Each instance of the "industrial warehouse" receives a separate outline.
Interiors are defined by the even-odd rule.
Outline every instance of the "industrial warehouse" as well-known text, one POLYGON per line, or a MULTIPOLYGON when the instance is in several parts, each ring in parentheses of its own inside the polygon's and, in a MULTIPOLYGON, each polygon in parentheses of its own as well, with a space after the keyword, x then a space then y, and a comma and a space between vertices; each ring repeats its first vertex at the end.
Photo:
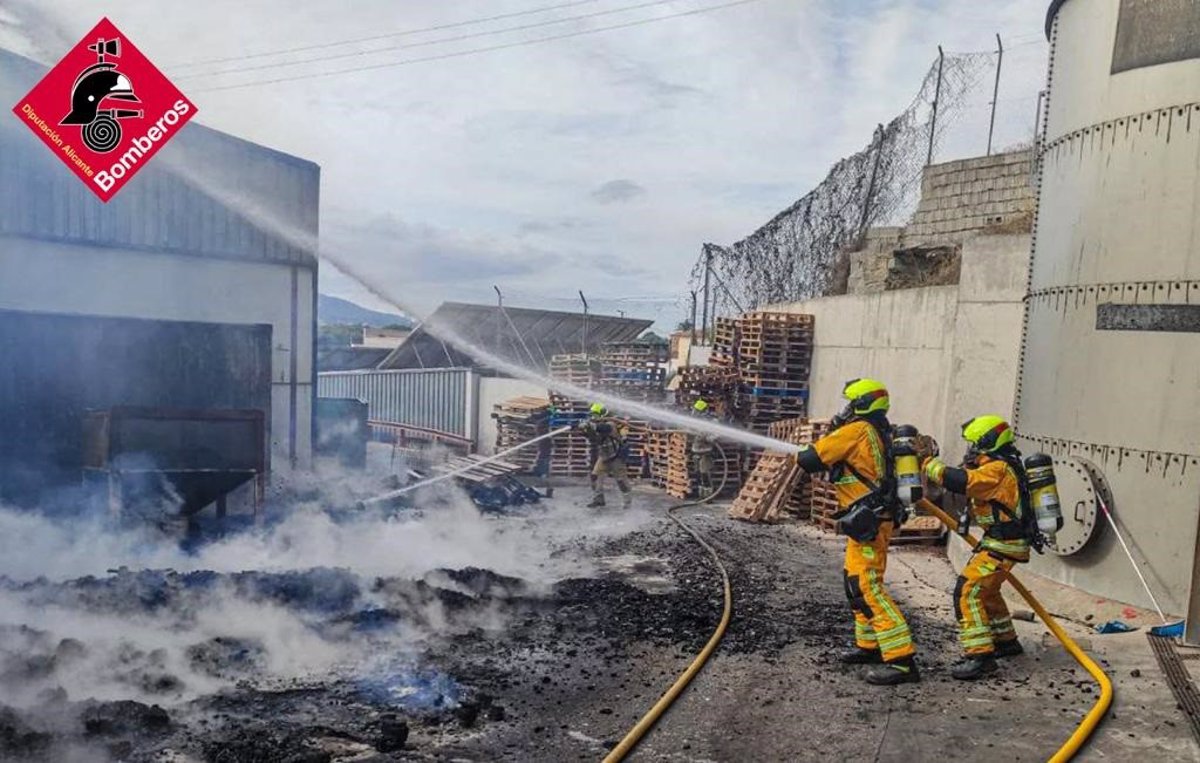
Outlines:
POLYGON ((312 9, 263 27, 266 9, 162 11, 121 0, 100 20, 71 18, 63 3, 0 10, 0 90, 14 107, 0 131, 0 761, 193 763, 459 761, 1125 760, 1143 756, 1200 761, 1200 697, 1190 666, 1200 653, 1200 363, 1196 220, 1200 218, 1200 6, 1184 0, 1002 0, 993 12, 958 0, 877 7, 820 0, 819 20, 783 0, 678 0, 655 11, 598 0, 594 8, 416 4, 377 16, 312 9), (771 76, 730 89, 712 74, 758 74, 803 38, 824 56, 823 40, 862 34, 881 47, 798 81, 807 103, 791 105, 771 76), (195 120, 175 127, 102 196, 70 164, 119 161, 177 87, 195 120), (92 104, 84 127, 41 106, 34 124, 20 104, 58 80, 75 86, 62 114, 92 104), (113 144, 62 159, 46 133, 77 146, 105 119, 113 144), (798 124, 797 116, 846 99, 856 108, 829 112, 844 136, 798 124), (550 73, 588 83, 589 103, 579 103, 550 73), (254 45, 206 27, 263 28, 254 45), (735 55, 729 40, 756 34, 764 50, 735 55), (486 59, 498 63, 487 83, 460 74, 486 59), (396 159, 369 156, 394 131, 396 159), (901 17, 913 40, 880 37, 901 17), (704 67, 666 52, 704 50, 704 67), (362 124, 361 146, 344 141, 350 123, 362 124), (171 89, 151 87, 145 57, 171 89))

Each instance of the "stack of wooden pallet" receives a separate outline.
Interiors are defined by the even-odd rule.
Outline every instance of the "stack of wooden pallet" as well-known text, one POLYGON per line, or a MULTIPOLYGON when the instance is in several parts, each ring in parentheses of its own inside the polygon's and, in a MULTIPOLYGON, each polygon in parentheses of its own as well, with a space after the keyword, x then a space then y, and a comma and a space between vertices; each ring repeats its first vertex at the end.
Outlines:
POLYGON ((676 393, 676 404, 690 410, 696 401, 702 399, 709 403, 714 415, 721 419, 732 418, 735 398, 737 393, 738 377, 735 369, 716 366, 693 366, 680 369, 680 381, 676 393))
POLYGON ((601 368, 598 360, 590 356, 582 354, 557 354, 552 356, 549 366, 549 374, 552 379, 587 389, 593 388, 600 379, 601 368))
MULTIPOLYGON (((592 462, 592 447, 586 438, 577 433, 564 433, 553 438, 550 460, 549 475, 557 477, 583 477, 590 473, 592 462)), ((593 357, 581 354, 557 354, 550 359, 549 372, 552 379, 586 389, 591 389, 597 386, 600 376, 600 365, 593 357)), ((556 426, 587 417, 590 402, 571 398, 551 391, 550 398, 553 414, 553 422, 556 426)))
POLYGON ((666 378, 667 345, 634 342, 630 343, 608 343, 602 346, 598 359, 600 367, 599 384, 601 388, 625 399, 644 402, 661 402, 666 378))
MULTIPOLYGON (((492 414, 497 423, 497 432, 495 446, 497 452, 511 448, 526 442, 548 431, 550 401, 545 398, 519 397, 496 404, 492 414)), ((538 462, 539 448, 533 445, 510 454, 507 460, 517 465, 525 472, 533 471, 538 462)), ((546 447, 552 447, 551 443, 545 443, 546 447)))
POLYGON ((677 498, 686 498, 691 491, 691 480, 688 453, 688 433, 676 430, 656 430, 649 433, 646 446, 646 452, 649 463, 652 484, 663 489, 670 495, 677 498))
POLYGON ((717 317, 715 321, 710 364, 717 367, 734 368, 738 366, 738 333, 739 320, 735 318, 717 317))
MULTIPOLYGON (((695 435, 680 430, 657 430, 649 434, 646 450, 652 484, 665 490, 670 496, 681 499, 697 496, 700 484, 696 460, 692 454, 692 445, 695 435)), ((742 482, 741 464, 743 449, 740 444, 718 440, 719 449, 715 449, 713 455, 712 485, 714 489, 721 488, 721 495, 737 495, 742 482)))
POLYGON ((741 384, 738 397, 739 416, 752 431, 766 432, 773 421, 807 415, 808 382, 811 366, 813 343, 813 316, 787 313, 756 312, 744 315, 739 321, 737 357, 741 384))

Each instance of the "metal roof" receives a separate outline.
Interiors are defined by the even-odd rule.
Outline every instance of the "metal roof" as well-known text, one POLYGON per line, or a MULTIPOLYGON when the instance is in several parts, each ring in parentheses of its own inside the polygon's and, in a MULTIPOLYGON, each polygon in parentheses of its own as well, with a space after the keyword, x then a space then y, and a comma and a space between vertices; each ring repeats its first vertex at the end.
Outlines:
POLYGON ((480 365, 469 354, 429 333, 428 328, 442 326, 504 359, 528 367, 545 368, 553 355, 585 352, 594 353, 606 342, 632 342, 653 324, 650 320, 524 308, 516 308, 448 302, 443 304, 380 365, 381 369, 472 367, 480 365), (586 324, 586 346, 583 340, 586 324))
MULTIPOLYGON (((320 168, 314 163, 190 122, 107 204, 102 202, 18 119, 9 114, 0 123, 0 234, 68 243, 229 259, 277 262, 315 268, 320 168), (258 209, 286 228, 286 233, 264 230, 267 226, 255 223, 246 212, 258 209)), ((0 48, 0 102, 16 105, 46 72, 46 66, 0 48)))
POLYGON ((382 348, 351 346, 328 349, 319 349, 317 359, 318 372, 361 370, 369 370, 378 368, 381 362, 392 352, 392 348, 382 348))

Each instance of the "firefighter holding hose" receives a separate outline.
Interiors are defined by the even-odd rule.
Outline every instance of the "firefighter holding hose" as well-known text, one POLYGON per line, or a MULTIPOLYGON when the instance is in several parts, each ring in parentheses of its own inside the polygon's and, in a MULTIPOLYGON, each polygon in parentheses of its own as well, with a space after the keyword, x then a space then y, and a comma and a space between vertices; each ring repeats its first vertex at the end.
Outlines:
MULTIPOLYGON (((715 444, 713 436, 702 433, 693 435, 690 446, 694 464, 698 478, 698 498, 707 499, 714 491, 713 477, 715 444)), ((703 419, 712 419, 711 408, 708 402, 699 398, 693 405, 693 416, 703 419)))
POLYGON ((631 508, 632 496, 626 465, 628 427, 626 423, 611 417, 607 408, 602 403, 593 403, 590 408, 588 420, 575 422, 572 426, 574 430, 585 437, 597 452, 591 475, 592 479, 593 499, 587 506, 591 508, 605 507, 604 482, 606 476, 612 476, 622 495, 622 509, 631 508))
POLYGON ((1023 652, 1009 612, 1000 591, 1007 574, 1015 564, 1029 561, 1030 538, 1037 539, 1036 518, 1030 496, 1029 484, 1019 451, 1014 447, 1014 434, 1006 421, 997 415, 984 415, 963 423, 962 436, 970 445, 961 469, 950 467, 936 457, 926 459, 922 470, 929 481, 969 499, 968 507, 959 520, 959 532, 965 535, 973 521, 984 534, 957 580, 954 592, 954 604, 964 660, 951 668, 952 677, 962 680, 975 680, 997 670, 996 657, 1016 656, 1023 652))
POLYGON ((848 535, 844 568, 844 587, 855 618, 855 646, 839 657, 844 664, 870 665, 863 677, 868 683, 879 685, 897 685, 921 680, 914 658, 915 648, 908 623, 883 585, 889 543, 894 530, 903 518, 903 509, 896 497, 894 465, 891 450, 891 426, 886 416, 891 402, 885 385, 872 379, 855 379, 846 384, 843 391, 848 406, 833 419, 831 432, 810 445, 804 446, 798 455, 798 464, 809 474, 830 471, 830 481, 835 483, 839 507, 839 528, 848 535))

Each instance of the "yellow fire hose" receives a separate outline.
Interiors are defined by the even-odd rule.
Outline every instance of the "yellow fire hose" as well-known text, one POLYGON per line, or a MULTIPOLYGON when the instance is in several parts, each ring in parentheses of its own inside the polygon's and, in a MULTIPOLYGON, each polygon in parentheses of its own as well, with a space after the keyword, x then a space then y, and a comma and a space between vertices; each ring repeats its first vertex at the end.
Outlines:
POLYGON ((677 504, 668 510, 668 517, 703 547, 720 573, 723 583, 723 612, 717 627, 701 651, 671 686, 604 759, 602 763, 617 763, 625 758, 679 696, 703 667, 722 639, 730 622, 732 613, 732 587, 728 573, 716 550, 697 532, 685 524, 675 516, 675 511, 682 508, 702 505, 712 500, 723 490, 728 480, 728 463, 718 443, 713 445, 721 452, 725 467, 720 486, 709 495, 698 500, 677 504))
MULTIPOLYGON (((1095 680, 1100 688, 1100 696, 1069 738, 1049 759, 1050 763, 1061 763, 1071 760, 1093 733, 1111 706, 1113 698, 1113 687, 1110 679, 1097 663, 1091 659, 1061 627, 1033 595, 1016 577, 1009 573, 1007 579, 1014 589, 1020 594, 1069 653, 1095 680)), ((951 530, 957 530, 958 522, 930 501, 923 499, 917 503, 921 508, 936 516, 951 530)), ((973 547, 977 542, 975 538, 967 535, 967 540, 973 547)))

